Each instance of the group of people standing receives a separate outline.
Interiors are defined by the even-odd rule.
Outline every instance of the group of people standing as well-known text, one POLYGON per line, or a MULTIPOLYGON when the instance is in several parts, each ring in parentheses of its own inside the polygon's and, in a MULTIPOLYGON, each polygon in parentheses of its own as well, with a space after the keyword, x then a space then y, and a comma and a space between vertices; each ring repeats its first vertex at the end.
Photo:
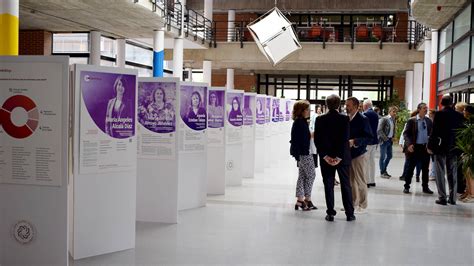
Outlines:
MULTIPOLYGON (((314 115, 309 122, 310 106, 308 101, 299 101, 294 105, 292 117, 294 121, 291 132, 290 153, 297 161, 299 172, 296 190, 297 201, 295 205, 295 210, 301 209, 305 211, 317 208, 310 199, 315 176, 315 169, 318 165, 316 153, 318 153, 325 192, 327 221, 333 221, 336 214, 334 199, 335 173, 339 176, 342 198, 347 221, 356 220, 355 214, 365 213, 368 205, 368 188, 375 187, 375 151, 380 147, 380 177, 389 179, 391 176, 387 171, 392 155, 393 141, 396 135, 396 119, 398 108, 394 106, 390 107, 387 116, 381 117, 374 111, 371 100, 365 100, 361 105, 357 98, 351 96, 344 102, 347 115, 339 112, 341 100, 336 94, 326 98, 327 113, 314 115)), ((428 176, 430 157, 435 157, 434 161, 439 198, 435 203, 444 205, 456 203, 456 158, 460 155, 455 148, 455 132, 464 125, 464 118, 452 108, 452 97, 444 96, 441 101, 443 109, 436 114, 433 122, 427 115, 428 110, 425 103, 420 103, 417 107, 416 115, 409 119, 403 131, 403 151, 406 157, 406 163, 403 178, 405 182, 403 193, 409 193, 414 169, 419 164, 423 173, 422 181, 423 193, 433 194, 428 185, 428 176), (444 166, 447 166, 449 190, 449 195, 445 193, 446 186, 444 166)))

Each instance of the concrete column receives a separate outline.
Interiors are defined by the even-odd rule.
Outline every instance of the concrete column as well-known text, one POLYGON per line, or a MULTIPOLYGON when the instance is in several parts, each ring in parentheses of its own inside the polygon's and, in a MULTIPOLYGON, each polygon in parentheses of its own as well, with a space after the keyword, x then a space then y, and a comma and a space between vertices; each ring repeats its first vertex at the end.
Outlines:
POLYGON ((437 78, 438 74, 437 70, 438 46, 438 30, 432 30, 431 33, 431 67, 430 74, 431 72, 430 79, 430 92, 429 101, 428 105, 430 109, 434 109, 436 107, 437 103, 437 78))
POLYGON ((0 45, 0 55, 11 56, 18 55, 19 45, 19 0, 2 0, 0 3, 0 34, 1 38, 0 45))
POLYGON ((414 71, 406 71, 405 93, 405 98, 406 106, 408 110, 412 110, 413 106, 412 104, 413 98, 413 83, 414 71))
POLYGON ((208 61, 206 60, 204 61, 203 62, 203 78, 204 82, 208 84, 210 86, 212 86, 212 61, 208 61))
POLYGON ((234 88, 234 69, 227 69, 226 82, 226 90, 233 90, 234 88))
POLYGON ((159 29, 154 31, 153 36, 153 77, 163 77, 164 67, 164 54, 165 30, 163 26, 159 29))
POLYGON ((183 74, 182 76, 183 68, 183 39, 182 37, 180 38, 176 38, 174 39, 173 58, 173 75, 174 77, 178 77, 182 82, 183 80, 183 74))
POLYGON ((429 104, 430 94, 430 89, 431 69, 431 48, 432 42, 431 44, 431 39, 425 39, 425 41, 424 48, 425 46, 424 55, 424 70, 423 85, 422 102, 429 104))
POLYGON ((235 38, 235 10, 228 10, 228 30, 227 41, 230 42, 234 40, 235 38))
POLYGON ((422 94, 423 74, 423 64, 421 63, 415 63, 414 65, 413 80, 413 88, 412 107, 415 108, 422 100, 422 94))
POLYGON ((125 68, 125 61, 126 54, 125 56, 126 46, 126 40, 124 39, 117 39, 116 41, 117 46, 117 50, 116 63, 117 67, 125 68))
POLYGON ((90 34, 90 47, 91 45, 89 64, 93 65, 100 66, 101 48, 101 33, 98 31, 91 31, 90 34))
POLYGON ((204 0, 204 17, 212 21, 213 19, 213 0, 204 0))
POLYGON ((192 68, 186 68, 187 76, 188 74, 188 79, 187 81, 191 82, 193 81, 192 76, 192 68))

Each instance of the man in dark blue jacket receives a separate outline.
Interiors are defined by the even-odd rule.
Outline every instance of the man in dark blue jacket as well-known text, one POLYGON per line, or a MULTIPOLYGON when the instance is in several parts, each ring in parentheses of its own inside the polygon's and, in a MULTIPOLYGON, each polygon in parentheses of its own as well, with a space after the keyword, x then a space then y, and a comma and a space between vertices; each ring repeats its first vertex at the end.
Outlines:
POLYGON ((371 128, 371 130, 373 137, 371 141, 367 145, 368 168, 367 183, 367 187, 376 187, 375 178, 375 152, 378 144, 377 131, 378 126, 379 118, 378 114, 373 110, 373 105, 371 99, 366 99, 363 103, 364 115, 369 119, 369 123, 371 128))
POLYGON ((352 221, 356 219, 354 215, 354 210, 352 202, 352 195, 351 186, 349 178, 349 168, 351 163, 351 159, 349 143, 349 118, 338 112, 340 104, 340 97, 334 94, 326 97, 326 104, 329 110, 327 113, 317 117, 315 125, 314 138, 320 159, 321 165, 320 167, 323 179, 327 209, 326 221, 333 221, 336 214, 334 207, 334 192, 335 172, 337 171, 340 179, 342 199, 347 219, 347 221, 352 221))
POLYGON ((350 133, 349 142, 351 154, 350 178, 352 190, 353 204, 356 213, 364 213, 367 207, 367 185, 366 176, 368 163, 366 153, 367 152, 366 145, 372 141, 373 137, 368 118, 359 112, 358 113, 359 102, 357 98, 353 97, 349 97, 346 101, 346 109, 350 119, 350 133))

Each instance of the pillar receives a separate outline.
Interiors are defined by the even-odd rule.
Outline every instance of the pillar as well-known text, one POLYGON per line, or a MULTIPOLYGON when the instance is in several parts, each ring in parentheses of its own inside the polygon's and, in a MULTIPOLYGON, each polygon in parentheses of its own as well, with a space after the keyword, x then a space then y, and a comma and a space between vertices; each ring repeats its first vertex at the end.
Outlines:
POLYGON ((117 67, 119 67, 124 68, 126 59, 125 58, 126 44, 126 40, 124 39, 117 39, 117 50, 116 63, 117 67))
POLYGON ((233 90, 234 88, 234 69, 227 69, 226 82, 226 90, 233 90))
POLYGON ((204 0, 204 17, 212 21, 213 19, 213 0, 204 0))
MULTIPOLYGON (((182 82, 183 80, 183 52, 184 46, 183 47, 184 40, 183 42, 184 34, 184 26, 181 30, 181 34, 177 37, 174 39, 173 56, 173 75, 174 77, 178 77, 182 82)), ((186 12, 181 12, 181 18, 178 18, 182 21, 181 25, 184 25, 184 13, 186 12)), ((186 4, 186 0, 181 0, 181 5, 182 3, 183 11, 186 4)))
POLYGON ((428 102, 429 109, 435 109, 437 104, 437 69, 438 47, 438 30, 432 30, 431 33, 431 67, 430 74, 431 72, 430 79, 430 91, 429 104, 428 102))
POLYGON ((416 108, 418 104, 422 101, 422 95, 423 75, 423 63, 415 63, 414 65, 413 78, 413 86, 412 107, 416 108))
POLYGON ((153 77, 163 77, 164 69, 164 48, 165 36, 164 27, 162 27, 157 30, 154 31, 153 36, 153 77))
POLYGON ((227 41, 229 42, 234 41, 235 37, 235 10, 228 10, 228 30, 227 41))
POLYGON ((2 0, 0 3, 0 35, 2 40, 0 42, 0 55, 18 55, 19 45, 19 0, 2 0))
POLYGON ((407 109, 411 111, 413 108, 412 104, 413 98, 413 83, 414 71, 406 71, 405 93, 405 100, 407 109))
POLYGON ((100 66, 101 48, 101 33, 98 31, 91 31, 90 34, 90 47, 91 45, 89 64, 93 65, 100 66))
POLYGON ((428 104, 430 100, 430 89, 431 69, 431 48, 432 44, 431 39, 425 39, 424 48, 424 69, 423 86, 422 101, 428 104))
POLYGON ((203 79, 204 83, 206 83, 210 86, 212 86, 212 61, 208 61, 206 60, 204 61, 203 62, 203 79))

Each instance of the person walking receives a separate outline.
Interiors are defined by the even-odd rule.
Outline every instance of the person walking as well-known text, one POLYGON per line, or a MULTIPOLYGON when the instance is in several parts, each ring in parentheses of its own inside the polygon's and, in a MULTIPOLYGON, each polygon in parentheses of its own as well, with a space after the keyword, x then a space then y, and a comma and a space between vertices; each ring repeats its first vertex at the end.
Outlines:
POLYGON ((367 145, 367 157, 368 165, 367 186, 368 188, 376 186, 375 179, 375 152, 377 148, 378 143, 377 132, 379 118, 377 113, 373 109, 373 105, 371 99, 367 99, 363 101, 363 107, 364 111, 363 115, 369 119, 370 129, 371 127, 372 138, 367 145))
POLYGON ((338 112, 341 100, 339 96, 332 94, 326 98, 326 105, 329 110, 327 113, 317 117, 315 125, 314 138, 320 159, 320 167, 324 185, 327 210, 325 219, 330 222, 334 221, 334 217, 336 214, 334 207, 334 190, 335 174, 337 170, 339 176, 343 203, 347 221, 353 221, 357 218, 354 215, 354 209, 352 201, 352 190, 349 177, 349 171, 351 160, 349 141, 349 117, 338 112))
POLYGON ((346 101, 346 108, 350 121, 350 132, 349 143, 351 155, 350 179, 352 190, 353 205, 355 209, 355 213, 365 213, 368 205, 367 196, 367 182, 366 177, 368 164, 367 151, 366 147, 373 139, 372 131, 370 125, 369 119, 359 112, 358 113, 359 101, 356 97, 349 97, 346 101))
POLYGON ((315 177, 315 167, 313 157, 310 153, 310 142, 311 136, 307 120, 310 115, 309 103, 305 101, 299 101, 294 104, 292 116, 293 120, 294 120, 291 131, 290 150, 291 155, 296 159, 299 170, 296 188, 296 193, 297 201, 295 205, 295 210, 301 209, 304 211, 308 211, 312 209, 317 209, 313 204, 311 200, 312 189, 315 177))
POLYGON ((442 110, 437 112, 434 118, 432 133, 429 140, 428 147, 430 153, 434 153, 435 157, 435 162, 436 168, 435 173, 439 199, 435 201, 436 204, 445 205, 448 203, 454 205, 456 204, 457 180, 457 163, 460 152, 459 150, 455 148, 456 131, 463 127, 464 119, 463 115, 453 109, 453 100, 451 96, 445 94, 441 100, 442 110), (449 190, 449 195, 446 194, 446 188, 445 167, 449 190))
POLYGON ((392 158, 393 153, 392 148, 393 143, 392 140, 395 135, 396 129, 396 116, 398 111, 398 107, 393 106, 389 108, 389 115, 382 117, 379 121, 377 132, 378 137, 380 145, 380 160, 379 158, 380 173, 382 178, 388 178, 392 176, 388 174, 387 169, 389 163, 392 158))
POLYGON ((424 102, 417 105, 417 115, 409 119, 406 124, 406 127, 403 133, 404 141, 404 145, 403 150, 406 156, 406 161, 408 165, 405 177, 404 193, 410 193, 410 187, 414 169, 421 163, 423 193, 433 194, 428 185, 429 179, 429 168, 430 156, 427 149, 428 140, 432 130, 432 121, 426 116, 428 111, 427 105, 424 102))

